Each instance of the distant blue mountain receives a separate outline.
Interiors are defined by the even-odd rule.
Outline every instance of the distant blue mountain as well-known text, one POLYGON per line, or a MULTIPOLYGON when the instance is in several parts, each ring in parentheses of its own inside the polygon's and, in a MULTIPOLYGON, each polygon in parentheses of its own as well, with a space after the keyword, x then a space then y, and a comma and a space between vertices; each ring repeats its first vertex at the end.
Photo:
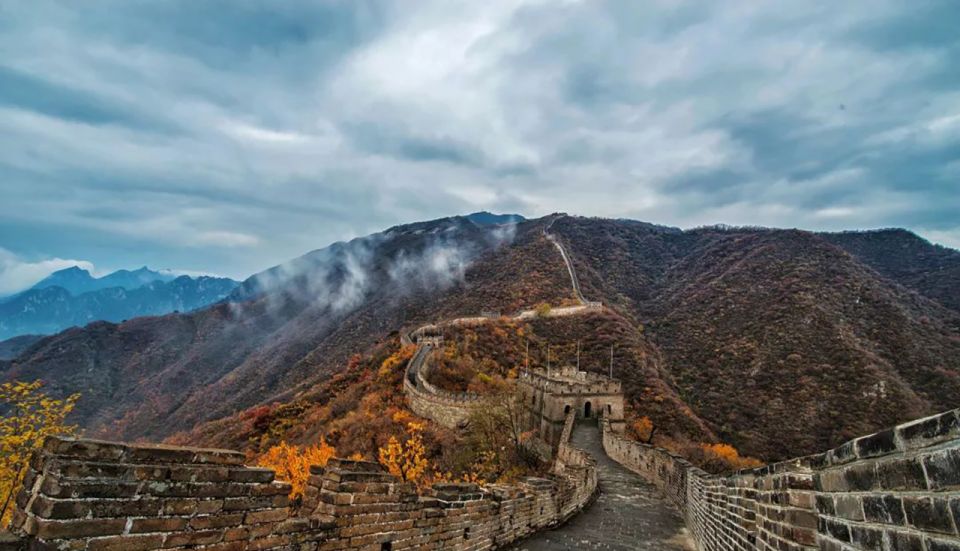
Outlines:
POLYGON ((173 274, 157 272, 145 267, 135 270, 118 270, 100 278, 93 277, 88 271, 75 266, 57 271, 34 285, 31 289, 42 289, 52 287, 59 287, 64 289, 74 296, 89 292, 114 287, 119 287, 129 290, 135 289, 154 281, 161 281, 165 282, 174 280, 177 276, 173 274))
POLYGON ((223 299, 235 289, 239 282, 227 278, 178 276, 150 270, 145 267, 133 271, 120 270, 99 278, 92 277, 88 271, 74 267, 55 272, 28 290, 0 301, 0 340, 26 334, 51 334, 76 325, 82 325, 99 320, 117 322, 139 316, 164 314, 176 311, 188 311, 203 307, 223 299))

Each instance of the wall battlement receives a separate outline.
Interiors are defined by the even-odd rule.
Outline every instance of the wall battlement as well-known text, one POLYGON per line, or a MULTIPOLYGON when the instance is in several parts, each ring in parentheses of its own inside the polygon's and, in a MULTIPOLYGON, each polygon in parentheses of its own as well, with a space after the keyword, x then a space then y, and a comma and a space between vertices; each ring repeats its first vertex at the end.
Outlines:
POLYGON ((708 474, 668 451, 625 439, 610 428, 606 420, 601 421, 604 449, 610 457, 654 483, 680 512, 701 551, 739 550, 910 551, 960 551, 960 410, 954 410, 858 438, 828 452, 778 463, 724 477, 708 474))
POLYGON ((0 538, 0 549, 7 551, 30 549, 108 550, 201 549, 222 551, 359 549, 372 551, 409 549, 492 550, 564 521, 588 504, 597 489, 596 467, 590 457, 566 444, 549 478, 528 478, 514 485, 442 484, 418 494, 417 488, 390 475, 377 463, 332 459, 325 468, 313 467, 302 505, 294 509, 288 502, 289 485, 275 481, 271 470, 242 466, 243 455, 238 452, 157 446, 139 446, 88 440, 50 438, 34 457, 28 477, 18 497, 13 538, 0 538))

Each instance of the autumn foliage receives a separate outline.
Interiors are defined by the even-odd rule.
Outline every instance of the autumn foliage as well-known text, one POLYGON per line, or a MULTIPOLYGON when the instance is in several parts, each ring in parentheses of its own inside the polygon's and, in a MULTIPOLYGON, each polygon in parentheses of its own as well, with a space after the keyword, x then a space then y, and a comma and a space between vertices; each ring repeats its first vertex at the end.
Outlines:
POLYGON ((421 435, 423 424, 410 422, 407 427, 407 438, 402 441, 395 436, 391 436, 386 446, 378 449, 378 457, 381 464, 393 475, 406 482, 423 483, 430 464, 426 456, 426 452, 421 435))
POLYGON ((630 435, 639 441, 645 443, 650 444, 656 431, 656 428, 648 416, 644 416, 632 422, 629 427, 630 435))
POLYGON ((53 399, 41 391, 42 381, 30 382, 13 382, 0 384, 0 411, 4 412, 0 420, 0 500, 0 527, 7 525, 12 511, 11 504, 14 492, 21 485, 29 459, 33 451, 41 447, 47 436, 74 436, 78 427, 66 424, 66 418, 75 406, 80 394, 75 394, 63 400, 53 399))
POLYGON ((257 460, 258 465, 275 471, 278 479, 288 482, 292 485, 290 496, 293 499, 302 499, 310 473, 310 466, 325 466, 330 458, 336 454, 336 449, 328 444, 322 437, 318 444, 310 446, 301 446, 291 445, 284 442, 272 447, 257 460))
POLYGON ((762 466, 763 462, 751 457, 741 456, 736 448, 728 444, 718 443, 716 444, 701 444, 704 456, 704 464, 707 470, 718 472, 755 468, 762 466))

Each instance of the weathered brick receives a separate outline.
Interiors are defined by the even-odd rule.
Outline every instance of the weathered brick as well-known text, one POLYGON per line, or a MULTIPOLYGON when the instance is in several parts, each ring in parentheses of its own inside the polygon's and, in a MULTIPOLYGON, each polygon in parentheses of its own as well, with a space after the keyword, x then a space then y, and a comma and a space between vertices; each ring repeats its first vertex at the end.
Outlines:
POLYGON ((160 517, 156 518, 132 519, 129 532, 135 534, 139 533, 168 532, 182 530, 186 527, 188 522, 186 518, 176 517, 160 517))
POLYGON ((884 535, 886 548, 890 551, 924 551, 923 539, 919 535, 907 532, 887 530, 884 535))
POLYGON ((871 496, 864 496, 862 500, 864 514, 867 521, 884 523, 888 524, 903 525, 905 522, 902 500, 898 497, 891 495, 871 496))
POLYGON ((897 431, 907 448, 914 449, 925 447, 943 441, 955 438, 960 438, 960 417, 957 410, 955 410, 898 426, 897 431))
POLYGON ((834 499, 836 515, 844 519, 858 521, 864 520, 864 515, 861 497, 854 495, 836 495, 834 499))
POLYGON ((89 540, 86 549, 90 551, 144 551, 161 548, 164 540, 164 535, 160 534, 154 535, 143 535, 137 536, 125 535, 96 538, 89 540))
POLYGON ((223 537, 223 532, 220 530, 202 530, 204 531, 185 532, 177 533, 168 535, 165 541, 165 547, 193 546, 198 545, 207 545, 220 542, 223 537))
POLYGON ((851 535, 849 526, 841 522, 830 519, 821 519, 822 523, 820 530, 820 532, 826 534, 835 539, 844 542, 851 542, 851 535))
POLYGON ((825 495, 821 494, 816 496, 816 509, 821 514, 831 516, 835 515, 834 499, 829 495, 825 495))
POLYGON ((948 539, 931 538, 926 541, 927 551, 960 551, 960 541, 954 539, 946 540, 948 539))
POLYGON ((850 525, 851 538, 851 542, 859 549, 867 551, 884 551, 883 545, 884 539, 884 535, 882 531, 874 528, 858 525, 850 525))
POLYGON ((237 526, 243 524, 244 517, 244 513, 235 513, 233 514, 208 515, 191 518, 189 522, 191 528, 197 530, 203 530, 213 528, 221 528, 237 526))
POLYGON ((922 490, 927 488, 926 478, 920 458, 897 458, 895 459, 886 459, 877 463, 876 468, 877 478, 880 488, 887 490, 922 490))
POLYGON ((926 469, 929 488, 934 490, 947 489, 960 486, 960 448, 953 448, 929 454, 923 456, 923 463, 926 469))
POLYGON ((928 530, 946 533, 955 533, 950 507, 947 499, 936 497, 915 497, 909 496, 903 498, 903 505, 907 520, 910 525, 923 530, 928 530))
POLYGON ((85 519, 81 520, 55 521, 49 520, 38 522, 36 531, 34 535, 43 539, 78 538, 85 537, 113 535, 122 533, 126 524, 126 519, 85 519))
POLYGON ((859 458, 870 458, 888 454, 894 452, 897 448, 895 436, 895 432, 892 428, 867 436, 856 439, 854 443, 856 454, 859 458))

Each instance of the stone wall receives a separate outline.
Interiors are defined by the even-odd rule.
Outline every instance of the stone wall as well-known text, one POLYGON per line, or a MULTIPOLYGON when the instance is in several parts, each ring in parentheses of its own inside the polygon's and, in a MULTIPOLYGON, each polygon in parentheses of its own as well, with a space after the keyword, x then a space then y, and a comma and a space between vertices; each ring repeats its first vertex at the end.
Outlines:
POLYGON ((604 448, 610 457, 654 483, 672 504, 679 509, 698 546, 703 551, 726 550, 925 551, 960 551, 960 409, 909 423, 854 440, 826 453, 773 464, 723 477, 708 474, 670 452, 623 438, 602 421, 604 448))
POLYGON ((417 488, 390 475, 377 463, 332 459, 326 468, 313 467, 302 505, 295 509, 288 506, 289 485, 275 482, 273 471, 242 466, 243 455, 232 451, 152 446, 138 446, 96 441, 51 438, 34 458, 24 486, 18 497, 14 528, 19 540, 7 541, 0 536, 0 550, 35 549, 103 550, 203 549, 220 551, 361 549, 375 551, 409 549, 485 550, 498 548, 543 529, 560 524, 587 505, 597 489, 596 467, 588 455, 565 443, 549 478, 528 478, 514 485, 444 484, 418 493, 417 488))
POLYGON ((448 428, 457 428, 465 425, 472 412, 484 405, 483 400, 477 394, 448 392, 437 388, 427 381, 428 361, 434 349, 433 343, 425 342, 417 346, 417 350, 406 366, 403 387, 410 409, 419 416, 433 421, 448 428))

